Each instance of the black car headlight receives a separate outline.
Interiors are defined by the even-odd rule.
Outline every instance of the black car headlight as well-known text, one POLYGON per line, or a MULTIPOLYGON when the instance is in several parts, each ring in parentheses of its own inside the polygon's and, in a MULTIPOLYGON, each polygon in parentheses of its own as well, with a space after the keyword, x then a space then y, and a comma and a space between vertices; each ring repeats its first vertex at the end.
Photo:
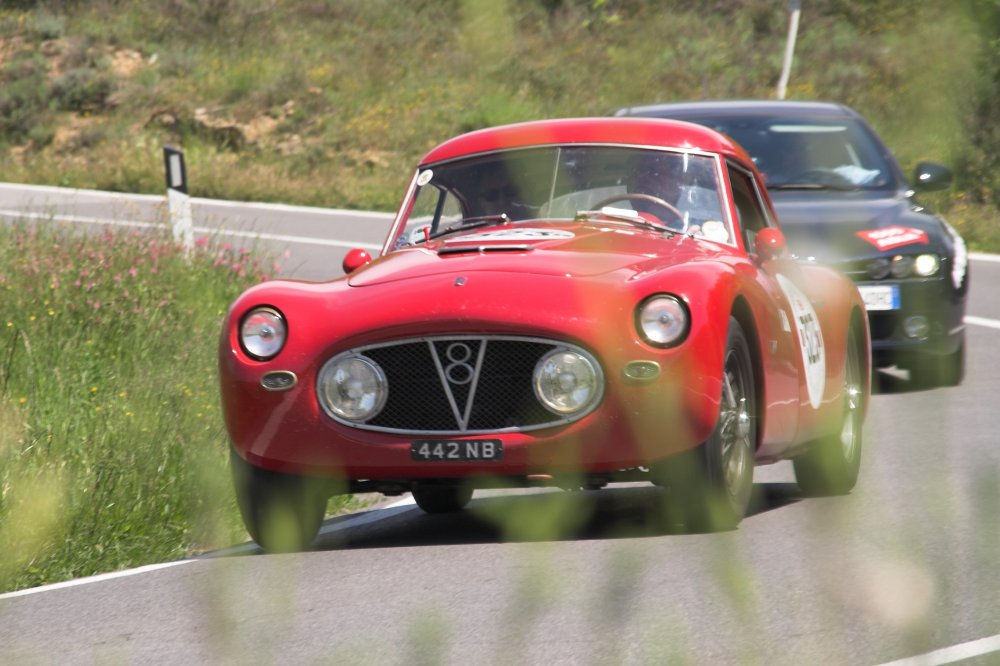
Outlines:
POLYGON ((913 269, 916 275, 923 277, 929 277, 935 275, 939 271, 941 264, 940 258, 935 254, 921 254, 914 259, 913 269))
POLYGON ((906 255, 898 255, 893 257, 891 261, 890 274, 895 278, 900 279, 908 277, 913 273, 914 260, 912 256, 906 255))
POLYGON ((929 277, 938 273, 942 262, 937 254, 929 253, 916 255, 896 255, 891 257, 881 257, 874 259, 867 264, 866 269, 869 277, 874 280, 880 280, 890 277, 897 279, 902 279, 914 276, 923 277, 929 277))
POLYGON ((287 338, 287 326, 283 316, 277 310, 267 307, 261 307, 251 311, 243 318, 240 328, 240 343, 246 353, 253 358, 259 360, 268 360, 276 356, 282 349, 287 338))
POLYGON ((867 272, 870 278, 874 280, 881 280, 889 276, 891 269, 891 262, 889 258, 885 257, 879 257, 869 262, 867 266, 867 272))

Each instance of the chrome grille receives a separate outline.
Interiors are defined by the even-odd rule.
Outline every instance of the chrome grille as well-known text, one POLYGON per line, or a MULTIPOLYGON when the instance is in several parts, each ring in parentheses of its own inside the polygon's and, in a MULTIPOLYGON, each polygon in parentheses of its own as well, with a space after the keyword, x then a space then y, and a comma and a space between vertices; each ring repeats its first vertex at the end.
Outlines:
POLYGON ((378 364, 385 374, 388 387, 388 397, 382 410, 365 423, 341 422, 357 428, 406 434, 467 434, 524 431, 563 424, 583 417, 589 410, 569 418, 549 411, 538 400, 533 389, 533 376, 536 365, 543 356, 556 349, 568 349, 593 357, 577 346, 545 339, 507 336, 445 336, 395 341, 353 349, 350 353, 362 354, 378 364))

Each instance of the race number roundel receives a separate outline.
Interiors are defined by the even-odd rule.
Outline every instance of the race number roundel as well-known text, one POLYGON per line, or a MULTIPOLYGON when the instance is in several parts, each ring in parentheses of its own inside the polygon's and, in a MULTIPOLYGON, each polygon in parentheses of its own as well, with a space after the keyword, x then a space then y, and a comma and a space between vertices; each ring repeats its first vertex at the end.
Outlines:
POLYGON ((819 408, 822 400, 826 375, 825 364, 825 346, 817 315, 811 303, 797 286, 785 276, 778 274, 777 279, 792 308, 794 334, 801 352, 810 404, 815 409, 819 408))

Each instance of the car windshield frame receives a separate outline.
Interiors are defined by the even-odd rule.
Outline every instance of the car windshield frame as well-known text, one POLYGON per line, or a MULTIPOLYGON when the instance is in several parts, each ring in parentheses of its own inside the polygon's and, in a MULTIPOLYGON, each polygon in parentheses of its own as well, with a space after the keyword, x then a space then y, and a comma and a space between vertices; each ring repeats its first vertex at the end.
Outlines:
POLYGON ((527 222, 570 222, 599 217, 604 221, 623 223, 634 222, 633 226, 679 232, 735 246, 735 238, 721 156, 712 152, 656 146, 581 143, 575 144, 535 145, 473 154, 418 167, 386 243, 387 251, 420 245, 448 233, 458 238, 465 222, 481 227, 481 220, 496 219, 496 224, 527 222), (667 207, 653 200, 661 196, 676 198, 667 207))

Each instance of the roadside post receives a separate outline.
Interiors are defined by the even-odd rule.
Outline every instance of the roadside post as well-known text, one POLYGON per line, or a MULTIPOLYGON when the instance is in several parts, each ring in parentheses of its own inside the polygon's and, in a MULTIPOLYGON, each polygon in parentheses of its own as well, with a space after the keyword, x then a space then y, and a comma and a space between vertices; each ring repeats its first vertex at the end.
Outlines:
POLYGON ((191 205, 187 187, 186 171, 183 152, 179 149, 165 145, 163 149, 167 191, 168 208, 174 240, 182 245, 186 253, 190 253, 194 244, 191 205))
POLYGON ((788 10, 790 14, 789 23, 789 28, 782 70, 776 93, 776 97, 779 101, 785 99, 787 85, 790 77, 790 73, 794 52, 801 12, 801 0, 789 0, 788 5, 788 10))

